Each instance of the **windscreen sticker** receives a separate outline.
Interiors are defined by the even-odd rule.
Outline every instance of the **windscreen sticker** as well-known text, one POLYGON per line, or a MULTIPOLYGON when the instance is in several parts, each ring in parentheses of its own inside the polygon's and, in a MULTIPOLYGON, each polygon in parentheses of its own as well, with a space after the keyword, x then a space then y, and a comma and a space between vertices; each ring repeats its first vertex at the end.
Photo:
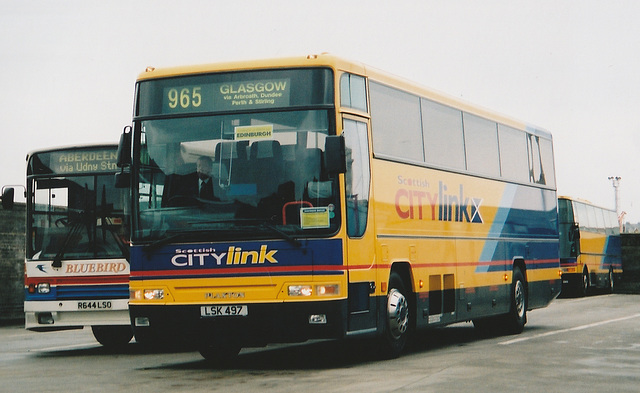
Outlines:
POLYGON ((234 132, 234 136, 235 140, 244 140, 267 139, 273 139, 273 124, 263 125, 241 126, 235 127, 234 132))
POLYGON ((328 207, 304 207, 300 209, 301 227, 304 229, 329 228, 330 224, 330 211, 328 207))

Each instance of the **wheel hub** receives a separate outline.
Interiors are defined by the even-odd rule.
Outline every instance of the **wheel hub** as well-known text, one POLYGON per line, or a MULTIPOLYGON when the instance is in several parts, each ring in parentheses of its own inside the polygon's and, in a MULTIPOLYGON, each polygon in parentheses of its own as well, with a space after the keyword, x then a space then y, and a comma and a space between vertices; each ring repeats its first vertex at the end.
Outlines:
POLYGON ((523 318, 525 311, 525 299, 524 286, 522 281, 517 281, 514 290, 514 296, 516 311, 519 318, 523 318))
POLYGON ((394 338, 398 338, 407 331, 409 322, 408 305, 406 298, 401 292, 394 288, 388 294, 387 310, 388 309, 389 326, 390 332, 394 338))

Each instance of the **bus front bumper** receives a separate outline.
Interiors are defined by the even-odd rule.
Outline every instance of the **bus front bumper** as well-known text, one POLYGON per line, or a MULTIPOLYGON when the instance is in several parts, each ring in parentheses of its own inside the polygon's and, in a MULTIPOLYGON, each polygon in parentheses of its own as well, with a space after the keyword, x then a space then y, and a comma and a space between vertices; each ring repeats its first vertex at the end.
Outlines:
POLYGON ((263 346, 269 343, 281 343, 302 342, 310 339, 331 338, 343 338, 347 329, 346 319, 347 311, 347 300, 335 300, 335 301, 258 304, 247 304, 247 315, 239 316, 203 316, 203 308, 212 305, 130 305, 131 321, 137 341, 141 339, 156 342, 183 344, 196 344, 203 339, 212 339, 222 342, 232 339, 245 347, 263 346))

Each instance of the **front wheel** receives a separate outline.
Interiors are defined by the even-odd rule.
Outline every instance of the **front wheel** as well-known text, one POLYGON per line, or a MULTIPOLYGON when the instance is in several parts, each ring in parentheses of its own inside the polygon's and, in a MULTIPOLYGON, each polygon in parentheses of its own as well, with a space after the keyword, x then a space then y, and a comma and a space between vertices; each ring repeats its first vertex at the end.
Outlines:
POLYGON ((518 334, 522 332, 527 320, 527 289, 525 280, 520 268, 514 268, 513 277, 511 288, 511 301, 510 310, 506 317, 506 323, 507 333, 514 334, 518 334))
POLYGON ((396 273, 391 273, 389 281, 389 287, 385 310, 385 331, 381 341, 381 355, 385 358, 394 358, 398 357, 406 345, 407 339, 410 329, 410 320, 409 303, 407 297, 408 293, 400 276, 396 273))
POLYGON ((588 295, 590 287, 589 276, 588 269, 587 271, 586 266, 582 274, 582 279, 581 286, 579 290, 579 295, 584 297, 588 295))
POLYGON ((612 267, 611 269, 610 267, 608 275, 609 287, 609 293, 614 293, 614 275, 612 267))

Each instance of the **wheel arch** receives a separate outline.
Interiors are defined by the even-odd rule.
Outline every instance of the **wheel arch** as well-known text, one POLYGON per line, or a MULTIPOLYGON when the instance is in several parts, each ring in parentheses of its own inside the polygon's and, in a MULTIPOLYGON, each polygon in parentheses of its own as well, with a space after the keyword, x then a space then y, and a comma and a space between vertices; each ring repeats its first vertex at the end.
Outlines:
POLYGON ((517 268, 519 268, 525 280, 525 283, 528 282, 527 273, 526 263, 524 259, 522 258, 514 258, 513 263, 512 270, 514 270, 517 268))
POLYGON ((416 328, 418 311, 417 313, 417 295, 413 280, 413 271, 410 263, 406 261, 397 261, 392 264, 389 274, 389 278, 394 273, 398 274, 404 285, 405 289, 407 292, 407 300, 409 305, 410 323, 410 327, 413 331, 416 328))
POLYGON ((413 276, 411 266, 409 262, 403 261, 394 262, 391 267, 389 274, 390 275, 393 273, 397 273, 400 277, 405 285, 405 288, 412 293, 415 293, 415 289, 413 283, 413 276))

